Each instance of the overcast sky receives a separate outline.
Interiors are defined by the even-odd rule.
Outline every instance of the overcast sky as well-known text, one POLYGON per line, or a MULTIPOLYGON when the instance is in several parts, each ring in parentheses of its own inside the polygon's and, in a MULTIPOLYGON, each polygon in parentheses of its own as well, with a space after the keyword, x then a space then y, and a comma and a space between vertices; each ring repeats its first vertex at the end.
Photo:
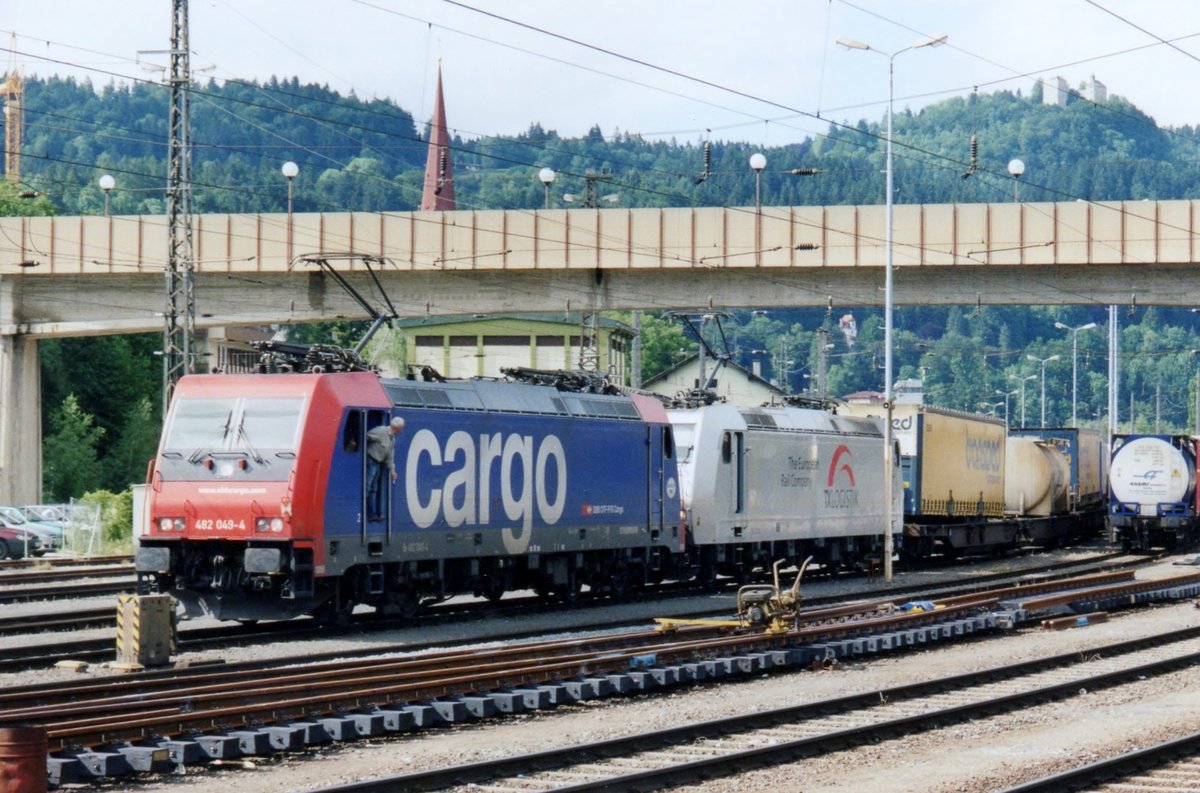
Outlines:
MULTIPOLYGON (((609 0, 600 3, 569 0, 264 0, 191 0, 190 29, 193 69, 212 64, 216 79, 294 77, 365 97, 389 98, 422 120, 429 118, 438 60, 442 65, 449 125, 464 136, 519 133, 533 122, 573 137, 597 123, 606 135, 617 129, 656 138, 736 140, 772 145, 798 141, 826 130, 824 119, 882 118, 888 94, 888 59, 877 52, 845 50, 832 43, 839 37, 858 39, 887 54, 935 34, 949 34, 947 45, 902 53, 894 60, 897 109, 971 93, 1010 90, 1028 94, 1036 76, 1063 76, 1073 87, 1092 75, 1165 125, 1200 124, 1200 5, 1193 0, 846 0, 609 0)), ((19 3, 8 0, 0 23, 8 27, 0 45, 7 48, 15 31, 17 62, 26 74, 87 76, 98 86, 126 76, 157 79, 138 65, 138 50, 161 50, 170 46, 171 0, 45 0, 19 3)), ((141 60, 165 64, 165 55, 146 54, 141 60)))

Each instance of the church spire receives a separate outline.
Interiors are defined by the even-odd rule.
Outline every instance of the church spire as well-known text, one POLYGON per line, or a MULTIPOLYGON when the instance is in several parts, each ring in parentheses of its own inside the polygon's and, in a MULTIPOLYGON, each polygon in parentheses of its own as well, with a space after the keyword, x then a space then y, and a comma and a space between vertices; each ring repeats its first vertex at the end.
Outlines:
POLYGON ((441 68, 439 62, 434 113, 430 126, 430 132, 421 206, 421 210, 456 210, 449 134, 446 124, 446 116, 442 89, 441 68))

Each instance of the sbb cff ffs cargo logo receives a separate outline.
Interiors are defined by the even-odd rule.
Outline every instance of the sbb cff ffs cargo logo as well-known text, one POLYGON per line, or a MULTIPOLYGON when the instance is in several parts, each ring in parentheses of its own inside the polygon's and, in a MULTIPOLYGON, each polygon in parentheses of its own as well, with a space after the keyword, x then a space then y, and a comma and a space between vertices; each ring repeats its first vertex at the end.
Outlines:
POLYGON ((844 444, 840 444, 835 451, 828 470, 826 487, 824 491, 824 504, 827 509, 853 509, 858 507, 858 494, 854 471, 849 459, 852 455, 851 450, 844 444), (835 486, 835 482, 839 482, 844 479, 849 485, 835 486))

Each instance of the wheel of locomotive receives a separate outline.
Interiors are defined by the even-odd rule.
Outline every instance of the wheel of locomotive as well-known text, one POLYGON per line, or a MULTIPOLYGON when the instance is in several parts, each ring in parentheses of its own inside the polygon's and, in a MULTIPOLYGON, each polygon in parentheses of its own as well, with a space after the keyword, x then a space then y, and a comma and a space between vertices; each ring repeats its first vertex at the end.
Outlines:
POLYGON ((480 595, 491 602, 498 602, 502 598, 506 591, 505 582, 497 576, 487 576, 484 580, 480 595))
POLYGON ((610 596, 615 599, 621 599, 629 595, 632 589, 631 577, 628 569, 622 564, 617 564, 611 571, 606 586, 607 591, 610 596))
POLYGON ((409 619, 413 619, 417 617, 421 610, 420 600, 415 591, 409 587, 397 594, 395 603, 396 611, 402 618, 409 619))
POLYGON ((3 540, 0 540, 0 560, 18 558, 15 553, 10 547, 7 541, 3 540))
POLYGON ((331 627, 344 627, 350 624, 354 608, 354 601, 350 593, 350 587, 344 582, 338 586, 333 595, 318 607, 313 613, 314 618, 321 624, 331 627))
POLYGON ((701 563, 698 569, 695 580, 700 587, 707 591, 714 591, 718 588, 717 584, 718 574, 715 566, 708 563, 701 563))
POLYGON ((555 585, 553 594, 555 598, 565 603, 574 603, 578 601, 581 590, 582 584, 576 572, 572 571, 568 576, 568 580, 565 584, 555 585))

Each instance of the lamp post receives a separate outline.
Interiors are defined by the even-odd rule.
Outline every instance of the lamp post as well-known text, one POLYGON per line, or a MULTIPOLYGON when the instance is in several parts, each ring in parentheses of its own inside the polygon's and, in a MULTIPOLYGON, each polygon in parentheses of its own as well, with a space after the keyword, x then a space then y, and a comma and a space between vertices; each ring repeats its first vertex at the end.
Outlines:
POLYGON ((298 165, 292 161, 287 161, 281 167, 281 173, 286 178, 288 191, 287 196, 287 258, 289 263, 291 262, 293 253, 293 182, 299 171, 298 165))
POLYGON ((1055 327, 1061 330, 1066 330, 1072 333, 1072 427, 1078 426, 1077 417, 1077 335, 1081 331, 1097 327, 1097 323, 1093 322, 1077 327, 1071 327, 1060 322, 1056 322, 1055 327))
POLYGON ((885 201, 886 209, 885 274, 885 374, 884 378, 885 420, 884 478, 885 510, 884 549, 884 580, 893 580, 892 561, 893 550, 894 490, 893 470, 894 462, 894 430, 892 425, 893 327, 893 116, 894 90, 894 60, 901 53, 914 49, 941 45, 949 37, 944 34, 925 39, 889 54, 860 41, 843 37, 836 40, 838 45, 848 49, 872 51, 889 59, 889 93, 887 119, 885 201))
POLYGON ((556 177, 556 172, 552 169, 548 167, 542 167, 537 174, 544 187, 544 209, 550 209, 550 189, 556 177))
POLYGON ((110 216, 110 193, 115 187, 115 178, 109 174, 103 174, 98 181, 99 186, 104 194, 104 213, 106 217, 110 216))
POLYGON ((1009 418, 1010 414, 1009 409, 1009 397, 1017 395, 1020 391, 1020 389, 1015 389, 1012 391, 1005 391, 997 389, 993 392, 997 395, 1000 395, 1004 397, 1005 414, 1005 421, 1006 427, 1009 423, 1009 418))
POLYGON ((1019 202, 1019 179, 1025 170, 1025 164, 1021 159, 1015 158, 1010 160, 1007 167, 1014 180, 1013 185, 1014 202, 1019 202))
POLYGON ((290 218, 293 210, 293 181, 299 173, 298 165, 292 161, 287 161, 281 167, 281 173, 286 178, 288 187, 288 201, 287 210, 290 218))
POLYGON ((1041 359, 1033 355, 1027 355, 1028 360, 1040 363, 1041 369, 1041 426, 1046 427, 1046 412, 1045 389, 1045 367, 1048 362, 1059 360, 1060 356, 1054 355, 1044 359, 1041 359))
POLYGON ((1007 376, 1011 379, 1015 379, 1020 381, 1020 405, 1021 427, 1026 426, 1025 397, 1025 383, 1030 380, 1037 379, 1037 375, 1022 376, 1010 374, 1007 376))
POLYGON ((755 173, 755 182, 756 186, 755 195, 755 209, 757 215, 761 210, 761 175, 766 166, 767 162, 766 158, 762 153, 756 152, 749 157, 749 164, 755 173))

